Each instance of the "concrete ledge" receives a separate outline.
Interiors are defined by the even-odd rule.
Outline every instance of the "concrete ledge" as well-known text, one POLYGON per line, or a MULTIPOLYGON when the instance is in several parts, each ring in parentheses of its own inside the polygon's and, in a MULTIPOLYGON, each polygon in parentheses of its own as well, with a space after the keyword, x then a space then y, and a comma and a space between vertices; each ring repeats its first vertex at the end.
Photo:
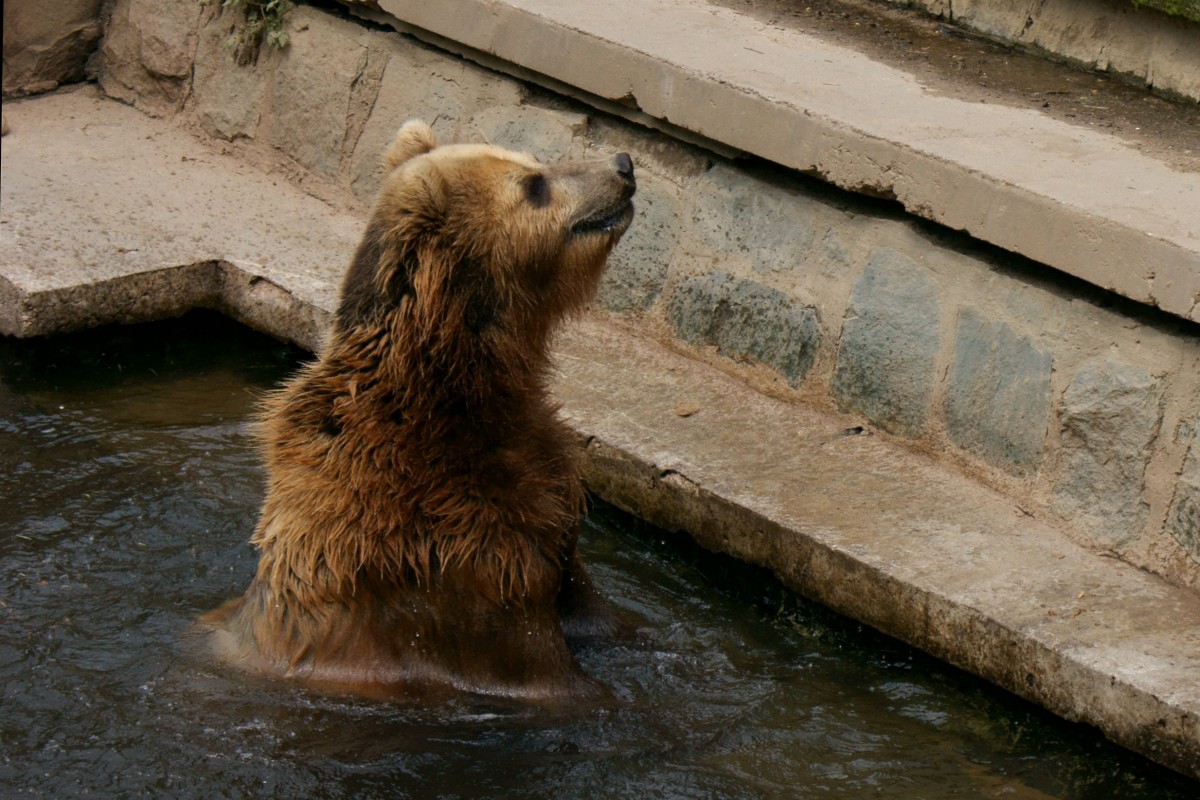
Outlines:
MULTIPOLYGON (((600 495, 667 528, 688 531, 706 546, 770 567, 795 589, 1067 716, 1098 727, 1116 741, 1186 774, 1200 776, 1200 596, 1076 545, 1052 525, 931 459, 902 450, 882 435, 855 435, 848 421, 759 395, 741 382, 602 321, 588 320, 562 338, 555 390, 581 439, 589 483, 600 495)), ((0 331, 20 335, 46 334, 105 321, 130 321, 177 313, 190 305, 213 305, 285 338, 315 347, 363 222, 173 128, 87 90, 24 101, 10 107, 15 133, 5 139, 0 224, 0 331), (136 161, 128 157, 128 142, 142 142, 136 161), (190 193, 186 214, 179 205, 182 186, 190 193)))
POLYGON ((407 0, 380 0, 377 5, 402 29, 446 45, 446 40, 739 150, 820 177, 842 188, 898 199, 908 211, 1025 256, 1100 287, 1190 320, 1200 321, 1200 179, 1200 173, 1179 173, 1110 137, 1049 119, 1031 111, 967 102, 929 93, 913 77, 794 30, 770 26, 701 0, 623 0, 591 5, 555 0, 449 0, 438 4, 407 0))
POLYGON ((688 532, 707 548, 771 568, 788 586, 837 610, 996 683, 1067 718, 1095 725, 1117 742, 1186 773, 1200 776, 1200 597, 1123 564, 1114 569, 1011 502, 922 457, 898 449, 875 435, 855 435, 844 421, 757 395, 735 380, 617 330, 590 321, 569 332, 559 354, 563 374, 556 387, 569 419, 584 440, 588 485, 606 500, 668 529, 688 532), (682 418, 673 410, 682 402, 698 412, 682 418))
MULTIPOLYGON (((89 86, 78 90, 9 104, 9 117, 17 124, 4 141, 3 221, 0 230, 0 333, 22 336, 53 334, 108 323, 172 316, 194 306, 212 306, 253 316, 253 308, 266 302, 272 286, 287 286, 286 293, 317 309, 334 306, 340 275, 362 229, 357 216, 335 212, 318 199, 283 187, 278 177, 269 178, 232 155, 203 147, 182 131, 105 99, 89 86), (130 161, 130 141, 138 142, 138 160, 130 161), (291 224, 294 219, 320 220, 308 225, 291 224)), ((317 319, 277 319, 268 331, 312 347, 317 319)), ((258 327, 273 315, 258 314, 258 327)))
POLYGON ((899 5, 917 6, 957 24, 1015 44, 1032 47, 1090 68, 1122 74, 1164 92, 1200 101, 1200 50, 1195 43, 1200 33, 1200 4, 1192 0, 1044 0, 1034 3, 1016 3, 1000 0, 888 0, 899 5))

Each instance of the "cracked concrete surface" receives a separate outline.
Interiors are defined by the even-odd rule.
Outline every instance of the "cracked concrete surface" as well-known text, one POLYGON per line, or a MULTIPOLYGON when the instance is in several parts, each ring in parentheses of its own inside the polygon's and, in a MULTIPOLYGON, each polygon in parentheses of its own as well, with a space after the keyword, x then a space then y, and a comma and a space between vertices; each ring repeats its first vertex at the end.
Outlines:
MULTIPOLYGON (((791 587, 1073 719, 1097 726, 1116 741, 1187 774, 1200 777, 1200 596, 1078 546, 1047 522, 930 458, 904 450, 883 435, 850 435, 846 420, 766 397, 726 375, 599 319, 588 318, 563 334, 554 389, 580 439, 589 485, 604 498, 672 530, 685 530, 707 547, 770 567, 791 587)), ((82 89, 7 105, 14 132, 4 139, 0 243, 0 332, 25 336, 175 314, 195 305, 215 306, 270 332, 315 348, 364 221, 324 203, 249 162, 227 155, 169 125, 82 89)))

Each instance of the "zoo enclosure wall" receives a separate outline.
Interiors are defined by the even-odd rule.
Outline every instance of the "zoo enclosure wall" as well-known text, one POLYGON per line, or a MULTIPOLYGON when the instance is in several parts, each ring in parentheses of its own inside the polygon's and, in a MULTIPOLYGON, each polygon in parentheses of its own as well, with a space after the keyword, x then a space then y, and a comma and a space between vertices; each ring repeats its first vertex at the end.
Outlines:
MULTIPOLYGON (((1200 579, 1200 344, 1195 321, 1120 297, 1023 256, 910 215, 895 204, 865 198, 719 143, 704 148, 614 116, 587 106, 588 92, 556 93, 506 74, 529 68, 496 64, 496 57, 470 48, 466 58, 428 44, 445 38, 394 20, 408 35, 389 33, 377 11, 372 24, 301 6, 287 17, 288 48, 264 48, 255 64, 238 67, 225 47, 238 18, 186 0, 155 4, 157 14, 141 13, 138 0, 117 1, 98 59, 100 84, 109 94, 156 114, 185 114, 214 137, 267 142, 316 175, 341 184, 367 205, 378 186, 378 154, 400 122, 423 115, 444 140, 486 140, 554 159, 622 149, 639 154, 639 219, 613 258, 598 306, 773 394, 840 410, 974 474, 1042 513, 1060 517, 1077 539, 1194 588, 1200 579)), ((488 32, 499 46, 505 37, 561 35, 551 23, 525 15, 488 32)), ((1178 248, 1200 286, 1200 243, 1195 251, 1178 248)), ((1196 175, 1183 175, 1181 186, 1194 191, 1196 175)))
MULTIPOLYGON (((961 468, 1018 500, 1031 517, 1054 520, 1092 550, 1118 556, 1192 589, 1196 588, 1198 339, 1190 316, 1132 300, 903 209, 900 202, 869 198, 631 109, 624 95, 603 98, 459 43, 399 20, 376 16, 368 23, 324 10, 300 8, 287 21, 288 49, 263 51, 255 64, 238 67, 225 46, 237 19, 183 0, 147 5, 124 0, 113 4, 105 42, 95 61, 101 85, 108 94, 247 150, 257 147, 282 155, 303 181, 340 187, 362 208, 374 196, 379 153, 401 121, 418 114, 432 121, 443 139, 484 139, 555 158, 625 150, 637 153, 641 192, 638 223, 617 253, 599 299, 600 312, 789 403, 836 411, 891 440, 961 468)), ((227 312, 312 346, 322 322, 320 307, 281 320, 270 280, 256 281, 227 312)), ((43 307, 0 295, 0 328, 27 336, 105 320, 64 314, 72 300, 47 293, 43 307)), ((205 265, 177 272, 178 299, 238 295, 225 285, 242 280, 240 268, 205 265)), ((836 136, 836 124, 816 133, 836 136)))

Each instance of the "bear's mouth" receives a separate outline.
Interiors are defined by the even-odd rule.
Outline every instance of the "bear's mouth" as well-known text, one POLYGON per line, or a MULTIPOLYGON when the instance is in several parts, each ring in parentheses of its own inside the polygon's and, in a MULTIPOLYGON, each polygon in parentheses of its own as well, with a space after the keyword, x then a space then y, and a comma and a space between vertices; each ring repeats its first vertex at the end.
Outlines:
POLYGON ((575 235, 610 232, 626 225, 631 221, 633 213, 633 203, 626 199, 614 206, 609 207, 592 216, 586 218, 575 223, 571 229, 571 233, 575 235))

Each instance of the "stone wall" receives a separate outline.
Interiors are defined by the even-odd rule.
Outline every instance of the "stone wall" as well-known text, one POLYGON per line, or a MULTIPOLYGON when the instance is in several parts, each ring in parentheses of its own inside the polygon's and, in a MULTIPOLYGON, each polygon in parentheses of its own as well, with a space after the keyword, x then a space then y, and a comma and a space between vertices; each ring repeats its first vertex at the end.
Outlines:
POLYGON ((22 95, 51 90, 60 84, 83 80, 86 63, 101 35, 100 15, 102 0, 6 0, 3 7, 3 96, 22 95))
POLYGON ((264 49, 256 65, 238 68, 224 44, 235 18, 189 0, 158 1, 155 14, 142 13, 146 0, 117 0, 102 52, 99 77, 105 91, 155 113, 183 113, 213 136, 267 143, 310 172, 348 188, 365 206, 379 186, 379 153, 404 120, 424 116, 444 140, 487 141, 532 152, 546 160, 625 150, 634 153, 639 175, 638 218, 614 256, 599 297, 599 308, 774 395, 839 410, 856 422, 943 458, 1019 499, 1031 515, 1059 515, 1076 539, 1195 588, 1200 579, 1200 327, 1099 291, 1035 264, 907 216, 893 204, 864 200, 770 164, 734 161, 627 123, 420 44, 410 38, 301 6, 287 20, 291 44, 285 51, 264 49))

